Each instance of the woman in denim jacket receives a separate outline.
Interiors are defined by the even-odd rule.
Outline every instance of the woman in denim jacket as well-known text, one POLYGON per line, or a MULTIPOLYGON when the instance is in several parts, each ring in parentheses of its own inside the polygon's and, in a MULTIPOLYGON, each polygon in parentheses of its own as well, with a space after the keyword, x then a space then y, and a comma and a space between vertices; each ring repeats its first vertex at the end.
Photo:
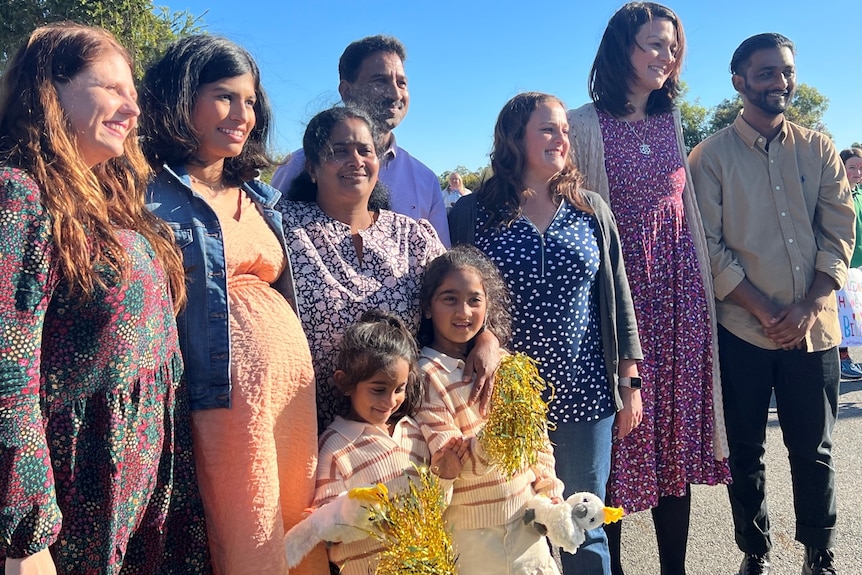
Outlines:
MULTIPOLYGON (((298 521, 313 497, 317 446, 314 381, 309 347, 297 317, 290 266, 279 212, 273 208, 281 193, 253 178, 269 163, 265 148, 271 114, 255 62, 245 50, 227 40, 209 35, 188 37, 175 42, 145 76, 142 97, 144 144, 146 156, 159 173, 149 189, 150 209, 171 226, 184 257, 190 301, 177 320, 191 398, 194 451, 215 573, 286 573, 283 533, 298 521)), ((327 572, 325 553, 321 548, 290 574, 327 572)))

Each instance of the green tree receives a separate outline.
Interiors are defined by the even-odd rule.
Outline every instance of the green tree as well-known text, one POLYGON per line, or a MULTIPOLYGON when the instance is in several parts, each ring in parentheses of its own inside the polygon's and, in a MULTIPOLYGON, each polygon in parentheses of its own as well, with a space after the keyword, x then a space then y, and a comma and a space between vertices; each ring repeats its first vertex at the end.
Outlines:
MULTIPOLYGON (((823 116, 828 108, 829 99, 822 94, 814 87, 803 83, 798 85, 794 96, 785 113, 787 119, 799 125, 822 132, 831 138, 831 134, 823 121, 823 116)), ((710 134, 732 124, 742 107, 742 98, 737 94, 733 99, 725 99, 713 109, 710 121, 710 134)))
POLYGON ((691 102, 686 99, 688 92, 688 86, 683 82, 681 93, 677 100, 677 105, 680 111, 684 142, 686 150, 690 152, 696 145, 710 134, 708 121, 711 111, 700 103, 700 99, 698 98, 691 102))
POLYGON ((4 69, 8 60, 36 27, 52 22, 68 20, 90 25, 100 26, 112 32, 131 53, 135 62, 135 76, 140 79, 147 64, 158 55, 167 43, 179 37, 200 31, 203 15, 195 16, 186 11, 171 12, 165 7, 156 8, 151 0, 6 0, 0 4, 0 75, 4 69))

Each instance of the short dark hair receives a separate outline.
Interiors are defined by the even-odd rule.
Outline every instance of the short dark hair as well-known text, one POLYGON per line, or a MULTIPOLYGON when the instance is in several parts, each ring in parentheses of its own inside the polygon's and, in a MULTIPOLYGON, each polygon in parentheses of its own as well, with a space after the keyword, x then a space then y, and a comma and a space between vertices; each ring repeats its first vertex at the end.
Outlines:
MULTIPOLYGON (((358 119, 366 124, 371 134, 373 142, 378 142, 377 128, 367 113, 361 109, 349 106, 335 106, 319 113, 312 118, 307 125, 303 138, 303 150, 306 160, 306 165, 301 173, 292 181, 287 194, 287 199, 294 201, 316 202, 318 188, 317 183, 312 180, 308 170, 308 166, 321 166, 332 154, 331 139, 334 128, 349 119, 358 119)), ((385 186, 378 180, 369 198, 368 209, 374 211, 382 209, 389 209, 389 193, 385 186)))
POLYGON ((402 417, 415 415, 421 403, 423 395, 421 378, 417 368, 418 352, 415 340, 403 321, 397 315, 374 308, 364 312, 358 321, 346 329, 338 346, 338 353, 335 364, 335 369, 344 372, 345 378, 336 386, 342 394, 353 390, 358 383, 371 377, 378 371, 388 371, 396 360, 403 359, 409 365, 409 374, 404 402, 389 420, 396 421, 402 417))
POLYGON ((192 120, 197 92, 201 85, 250 73, 254 79, 256 101, 254 105, 255 124, 242 151, 238 156, 224 159, 224 179, 234 185, 255 178, 261 169, 272 164, 267 148, 272 112, 268 99, 261 85, 259 68, 246 50, 227 39, 211 35, 193 35, 173 42, 160 59, 150 66, 145 74, 140 101, 142 111, 140 119, 143 135, 143 148, 148 160, 158 170, 162 164, 174 165, 192 162, 201 143, 193 128, 192 120))
MULTIPOLYGON (((476 193, 477 202, 488 210, 490 216, 486 225, 487 229, 501 228, 514 222, 521 214, 521 193, 525 188, 523 180, 526 167, 526 154, 524 148, 525 129, 533 112, 542 104, 549 102, 558 104, 565 110, 565 104, 555 96, 537 92, 526 92, 517 95, 507 102, 499 114, 495 127, 493 148, 491 154, 491 167, 493 175, 480 186, 476 193)), ((570 151, 566 158, 565 166, 549 183, 551 193, 561 197, 583 211, 593 213, 580 192, 581 178, 570 151)))
POLYGON ((396 37, 382 35, 374 35, 355 41, 348 45, 340 57, 338 67, 340 81, 355 82, 363 62, 366 58, 378 52, 393 53, 397 55, 403 63, 407 58, 406 48, 396 37))
POLYGON ((862 158, 862 148, 856 147, 855 146, 850 148, 842 150, 840 153, 840 157, 843 163, 847 164, 846 163, 850 158, 857 157, 862 158))
POLYGON ((649 95, 646 109, 647 115, 671 111, 681 88, 680 73, 685 52, 685 35, 681 21, 671 9, 659 4, 650 2, 630 2, 619 9, 610 19, 603 35, 590 74, 588 88, 596 107, 616 117, 623 117, 633 113, 634 109, 628 99, 629 84, 637 77, 631 62, 632 51, 638 48, 635 37, 644 25, 656 19, 667 19, 673 24, 676 34, 677 47, 673 69, 662 87, 649 95))
POLYGON ((734 52, 730 64, 730 72, 734 75, 744 75, 753 53, 759 50, 777 48, 788 48, 795 57, 796 52, 795 45, 789 38, 777 33, 762 33, 748 38, 741 43, 734 52))
POLYGON ((435 293, 449 273, 456 270, 475 270, 481 280, 485 293, 486 305, 485 328, 495 335, 503 347, 507 344, 511 336, 511 300, 507 286, 497 266, 480 249, 468 244, 459 244, 430 262, 425 271, 420 292, 420 308, 422 316, 417 336, 420 347, 430 345, 434 338, 433 321, 425 315, 431 306, 431 302, 435 293))

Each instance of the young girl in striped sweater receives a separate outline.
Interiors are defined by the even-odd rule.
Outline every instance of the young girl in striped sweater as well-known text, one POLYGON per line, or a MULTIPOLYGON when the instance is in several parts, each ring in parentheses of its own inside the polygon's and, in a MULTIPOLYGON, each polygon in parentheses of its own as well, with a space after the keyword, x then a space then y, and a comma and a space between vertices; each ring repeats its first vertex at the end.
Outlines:
MULTIPOLYGON (((334 379, 339 391, 349 397, 351 406, 348 413, 335 419, 320 437, 314 508, 321 507, 349 489, 384 483, 393 495, 409 489, 409 477, 417 478, 416 466, 426 466, 439 477, 441 487, 449 488, 460 471, 467 445, 459 438, 438 442, 431 451, 413 417, 422 398, 421 382, 416 369, 417 351, 414 337, 398 317, 376 309, 368 311, 345 332, 340 343, 334 379)), ((374 572, 376 556, 383 548, 372 536, 356 541, 354 532, 345 543, 334 542, 328 549, 330 561, 340 567, 342 575, 367 575, 374 572)))
POLYGON ((463 439, 469 446, 464 466, 454 484, 452 499, 445 516, 453 530, 453 542, 458 559, 459 575, 493 573, 500 575, 544 575, 560 573, 549 551, 548 543, 532 526, 523 524, 524 506, 538 493, 544 493, 556 501, 562 497, 563 484, 556 478, 550 441, 539 455, 538 464, 507 478, 498 467, 490 463, 476 436, 485 422, 477 406, 469 403, 470 384, 462 381, 464 360, 476 335, 487 328, 505 345, 511 332, 508 292, 496 266, 473 246, 459 245, 432 261, 426 270, 420 297, 423 316, 418 338, 421 346, 419 366, 425 377, 424 400, 416 418, 432 452, 453 439, 463 439))

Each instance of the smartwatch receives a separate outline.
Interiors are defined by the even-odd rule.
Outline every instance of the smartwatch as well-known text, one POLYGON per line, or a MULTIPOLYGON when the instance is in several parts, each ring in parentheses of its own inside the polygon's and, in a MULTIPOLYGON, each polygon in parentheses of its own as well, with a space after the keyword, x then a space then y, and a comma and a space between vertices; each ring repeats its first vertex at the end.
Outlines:
POLYGON ((619 387, 626 387, 634 389, 641 389, 642 385, 642 379, 639 377, 619 377, 619 387))

